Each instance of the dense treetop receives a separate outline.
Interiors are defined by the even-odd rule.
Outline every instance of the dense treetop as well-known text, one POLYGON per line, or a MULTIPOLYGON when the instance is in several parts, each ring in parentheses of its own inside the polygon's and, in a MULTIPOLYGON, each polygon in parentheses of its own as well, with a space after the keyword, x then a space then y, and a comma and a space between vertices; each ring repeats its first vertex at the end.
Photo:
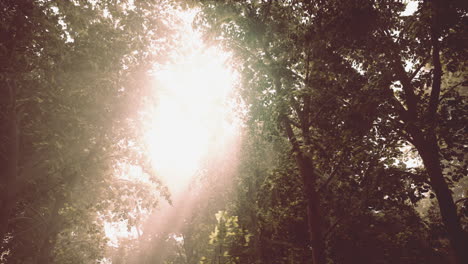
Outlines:
POLYGON ((400 1, 396 0, 238 1, 106 1, 0 1, 0 233, 1 263, 311 263, 468 263, 467 96, 467 2, 459 0, 400 1), (174 52, 185 40, 179 29, 185 12, 198 12, 192 24, 209 44, 229 53, 229 66, 237 72, 238 81, 233 100, 240 109, 235 113, 243 122, 236 142, 223 145, 223 156, 206 157, 190 190, 174 198, 156 172, 144 140, 144 108, 157 103, 153 78, 157 68, 172 62, 174 52), (121 222, 129 232, 128 238, 109 238, 108 225, 121 222))

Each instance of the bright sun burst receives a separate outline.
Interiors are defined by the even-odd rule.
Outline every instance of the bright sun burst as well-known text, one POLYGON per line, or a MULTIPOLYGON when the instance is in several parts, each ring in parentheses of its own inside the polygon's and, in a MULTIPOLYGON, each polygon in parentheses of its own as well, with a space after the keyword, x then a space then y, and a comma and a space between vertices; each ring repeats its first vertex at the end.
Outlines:
POLYGON ((154 167, 173 193, 184 189, 199 167, 200 161, 214 145, 227 139, 235 131, 235 123, 226 121, 230 111, 227 100, 236 79, 236 74, 226 66, 226 61, 229 55, 216 48, 208 47, 202 43, 200 34, 192 29, 190 22, 193 18, 194 13, 185 14, 184 43, 180 50, 176 51, 174 63, 156 71, 154 92, 157 98, 157 103, 151 111, 151 115, 145 135, 145 140, 147 144, 154 167))
MULTIPOLYGON (((196 11, 180 13, 183 23, 180 33, 183 37, 179 46, 174 48, 172 59, 173 63, 154 70, 154 81, 153 94, 156 99, 155 103, 140 112, 144 118, 144 141, 147 146, 148 154, 158 175, 169 188, 173 197, 181 195, 186 189, 192 178, 200 167, 202 159, 207 158, 211 155, 220 155, 224 145, 237 137, 240 120, 234 116, 233 111, 236 106, 229 99, 237 78, 237 74, 227 66, 228 54, 215 47, 208 47, 202 42, 201 34, 193 29, 191 25, 196 11)), ((109 245, 117 246, 119 238, 137 238, 137 226, 128 231, 126 222, 105 222, 105 229, 106 235, 110 240, 109 245)), ((126 169, 116 177, 125 180, 150 182, 139 167, 126 166, 121 164, 126 169)))

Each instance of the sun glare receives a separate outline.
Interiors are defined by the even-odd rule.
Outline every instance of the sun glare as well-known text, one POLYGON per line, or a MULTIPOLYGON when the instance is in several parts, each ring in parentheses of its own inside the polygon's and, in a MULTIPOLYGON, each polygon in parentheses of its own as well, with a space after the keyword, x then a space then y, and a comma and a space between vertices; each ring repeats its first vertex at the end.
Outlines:
POLYGON ((227 54, 218 49, 204 45, 199 34, 189 24, 194 14, 190 12, 184 20, 188 22, 184 29, 184 40, 182 45, 175 50, 174 63, 154 72, 155 79, 154 92, 157 101, 150 112, 152 113, 147 123, 145 143, 147 142, 154 167, 173 193, 184 189, 199 167, 200 161, 215 143, 226 140, 226 136, 232 132, 233 124, 227 121, 230 109, 227 100, 236 79, 234 72, 226 66, 227 54))

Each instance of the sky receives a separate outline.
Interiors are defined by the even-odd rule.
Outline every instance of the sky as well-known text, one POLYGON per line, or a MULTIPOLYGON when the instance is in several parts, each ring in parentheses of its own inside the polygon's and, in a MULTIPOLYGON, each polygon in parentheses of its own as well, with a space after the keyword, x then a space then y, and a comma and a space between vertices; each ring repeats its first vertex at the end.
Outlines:
POLYGON ((411 15, 417 10, 418 6, 418 2, 413 0, 408 0, 410 1, 404 1, 407 3, 405 11, 400 14, 403 16, 409 16, 411 15))

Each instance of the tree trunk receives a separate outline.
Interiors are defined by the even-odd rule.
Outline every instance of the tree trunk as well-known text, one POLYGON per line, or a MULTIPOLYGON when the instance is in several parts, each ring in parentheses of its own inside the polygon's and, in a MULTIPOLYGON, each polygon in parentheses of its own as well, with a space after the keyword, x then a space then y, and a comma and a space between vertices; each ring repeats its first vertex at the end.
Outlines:
POLYGON ((468 263, 468 238, 461 226, 457 212, 457 209, 452 197, 451 192, 444 178, 439 157, 439 148, 434 138, 426 140, 423 140, 424 144, 417 146, 417 148, 422 159, 430 180, 430 184, 437 198, 442 219, 447 231, 448 237, 453 248, 459 263, 468 263))
POLYGON ((325 245, 323 235, 319 196, 315 188, 317 176, 314 170, 313 164, 309 157, 305 156, 301 150, 298 142, 295 136, 288 118, 283 116, 283 120, 286 132, 293 149, 298 167, 303 181, 304 195, 306 200, 309 235, 312 247, 312 264, 326 264, 325 245))
POLYGON ((315 188, 316 177, 314 170, 313 165, 309 158, 305 157, 301 155, 296 158, 301 175, 303 179, 304 187, 304 194, 306 199, 307 205, 307 213, 309 233, 312 246, 313 260, 313 264, 322 264, 326 263, 325 250, 325 246, 323 237, 322 222, 320 208, 320 204, 317 192, 315 188))
POLYGON ((3 241, 8 231, 8 228, 11 212, 14 206, 14 201, 13 197, 15 192, 14 187, 18 171, 18 158, 19 154, 18 143, 18 136, 16 116, 16 111, 14 102, 15 98, 11 91, 10 94, 11 98, 9 104, 5 107, 7 109, 5 116, 4 128, 1 134, 5 134, 4 140, 5 152, 5 156, 1 157, 2 173, 0 176, 0 241, 3 241))
POLYGON ((444 2, 439 0, 430 1, 431 9, 431 30, 432 62, 434 67, 431 94, 427 113, 430 127, 430 129, 425 138, 421 137, 423 143, 419 146, 418 150, 422 159, 430 179, 430 183, 436 195, 438 202, 442 220, 446 228, 449 239, 458 261, 461 264, 468 263, 468 237, 461 226, 458 215, 457 208, 443 174, 439 154, 440 153, 435 132, 437 121, 437 110, 439 106, 440 98, 442 75, 443 75, 440 54, 440 45, 439 41, 441 30, 441 25, 439 20, 444 2))

